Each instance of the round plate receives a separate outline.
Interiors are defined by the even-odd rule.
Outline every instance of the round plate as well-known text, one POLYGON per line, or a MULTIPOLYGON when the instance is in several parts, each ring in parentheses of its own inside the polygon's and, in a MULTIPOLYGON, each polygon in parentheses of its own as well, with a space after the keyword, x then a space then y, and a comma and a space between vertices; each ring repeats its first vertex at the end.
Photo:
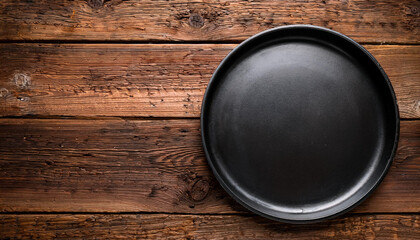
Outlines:
POLYGON ((222 61, 210 81, 203 100, 201 122, 203 144, 207 159, 216 177, 225 190, 241 204, 254 212, 269 218, 287 222, 302 223, 322 220, 346 212, 367 197, 380 183, 392 162, 397 146, 399 131, 399 115, 394 92, 388 78, 378 63, 370 53, 350 38, 329 29, 305 25, 293 25, 269 30, 253 36, 239 45, 222 61))

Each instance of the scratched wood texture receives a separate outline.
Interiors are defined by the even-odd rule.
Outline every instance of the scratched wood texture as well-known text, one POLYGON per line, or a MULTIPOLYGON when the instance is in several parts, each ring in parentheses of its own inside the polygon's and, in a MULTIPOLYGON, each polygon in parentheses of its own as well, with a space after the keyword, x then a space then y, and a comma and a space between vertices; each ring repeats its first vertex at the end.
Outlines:
MULTIPOLYGON (((213 71, 235 44, 64 44, 0 44, 0 116, 44 115, 71 116, 133 116, 150 117, 199 117, 202 97, 213 71)), ((394 45, 377 46, 365 45, 368 50, 376 57, 390 78, 397 96, 401 118, 420 118, 420 46, 394 45)))
POLYGON ((118 238, 193 239, 416 239, 420 237, 420 2, 412 0, 393 1, 389 0, 255 1, 110 0, 1 0, 0 5, 0 239, 113 239, 118 238), (396 157, 388 174, 374 194, 350 213, 333 220, 307 225, 282 224, 257 216, 240 206, 223 191, 208 168, 201 145, 199 120, 202 96, 212 73, 224 56, 241 41, 265 29, 290 24, 312 24, 327 27, 345 34, 362 43, 379 61, 390 78, 396 93, 402 119, 400 140, 396 157))
POLYGON ((46 0, 35 1, 29 0, 2 0, 0 4, 0 40, 95 40, 99 41, 112 40, 171 41, 234 41, 243 40, 252 35, 266 29, 282 25, 299 24, 310 24, 328 27, 343 33, 361 42, 390 43, 420 43, 420 2, 413 0, 405 0, 395 1, 391 0, 369 1, 360 0, 284 1, 242 1, 208 0, 204 1, 166 0, 144 0, 140 1, 128 0, 75 0, 54 1, 46 0))
POLYGON ((56 214, 46 215, 38 214, 36 215, 6 215, 0 216, 0 231, 6 235, 24 239, 34 238, 39 239, 79 239, 88 236, 94 236, 101 239, 119 239, 123 238, 158 239, 323 239, 417 239, 420 235, 420 217, 403 215, 354 216, 350 215, 346 217, 316 224, 302 225, 281 224, 261 217, 230 215, 226 216, 222 215, 205 216, 157 214, 153 215, 115 214, 117 215, 86 214, 82 215, 56 214))

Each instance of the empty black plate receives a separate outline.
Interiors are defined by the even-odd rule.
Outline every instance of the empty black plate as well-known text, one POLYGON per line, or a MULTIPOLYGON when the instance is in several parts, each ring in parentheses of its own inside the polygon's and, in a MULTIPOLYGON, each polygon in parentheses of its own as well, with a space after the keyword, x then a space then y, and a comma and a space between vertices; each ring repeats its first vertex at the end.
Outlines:
POLYGON ((358 204, 375 189, 384 177, 391 164, 397 146, 399 130, 399 116, 395 95, 389 80, 379 64, 369 52, 350 38, 329 29, 305 25, 296 25, 272 29, 256 35, 240 44, 223 60, 212 77, 203 100, 201 122, 203 144, 208 161, 216 177, 226 191, 241 204, 260 215, 276 220, 299 223, 316 221, 332 217, 347 211, 358 204))

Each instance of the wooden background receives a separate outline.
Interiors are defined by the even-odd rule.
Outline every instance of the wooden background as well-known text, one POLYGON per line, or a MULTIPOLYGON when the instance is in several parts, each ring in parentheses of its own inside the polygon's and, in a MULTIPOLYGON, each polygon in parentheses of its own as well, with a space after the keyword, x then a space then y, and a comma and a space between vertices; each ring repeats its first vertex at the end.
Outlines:
POLYGON ((261 239, 273 238, 304 239, 396 239, 420 239, 420 2, 383 0, 373 1, 352 0, 294 1, 249 1, 117 0, 0 0, 0 239, 108 238, 261 239), (221 189, 207 165, 201 145, 199 117, 202 97, 212 73, 225 55, 241 41, 265 29, 289 24, 312 24, 327 27, 350 36, 368 49, 378 60, 390 78, 396 93, 402 119, 400 142, 394 162, 383 183, 368 200, 344 216, 317 224, 303 225, 282 224, 254 215, 237 204, 221 189))

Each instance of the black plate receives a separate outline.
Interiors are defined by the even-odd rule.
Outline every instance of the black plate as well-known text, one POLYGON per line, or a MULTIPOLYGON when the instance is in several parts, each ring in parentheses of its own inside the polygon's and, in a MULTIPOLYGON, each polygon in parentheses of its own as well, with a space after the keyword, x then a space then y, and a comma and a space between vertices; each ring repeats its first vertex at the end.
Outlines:
POLYGON ((394 92, 388 78, 378 63, 370 53, 350 38, 329 29, 305 25, 295 25, 272 29, 253 36, 236 47, 221 63, 212 77, 203 100, 201 122, 203 145, 209 163, 216 177, 225 190, 242 205, 259 214, 272 219, 288 222, 300 223, 318 221, 344 213, 364 200, 380 183, 392 162, 397 146, 399 131, 399 115, 394 92))

